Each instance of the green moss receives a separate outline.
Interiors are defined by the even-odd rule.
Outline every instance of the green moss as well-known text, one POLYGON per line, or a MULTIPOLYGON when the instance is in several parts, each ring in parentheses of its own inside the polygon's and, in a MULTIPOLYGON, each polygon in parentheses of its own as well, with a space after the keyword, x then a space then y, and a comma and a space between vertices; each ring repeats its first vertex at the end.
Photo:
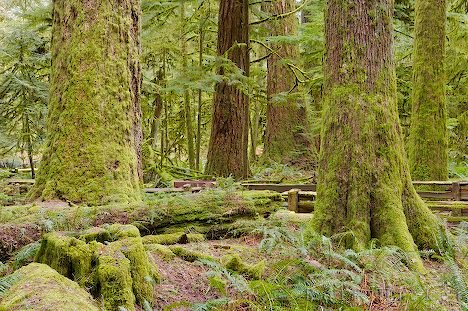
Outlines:
POLYGON ((98 3, 94 1, 87 4, 77 0, 54 2, 51 52, 52 64, 50 79, 50 95, 47 126, 49 135, 32 195, 46 200, 55 198, 77 202, 85 202, 95 205, 110 202, 131 202, 141 200, 138 157, 140 145, 140 113, 138 87, 140 81, 138 60, 139 56, 139 34, 135 32, 139 9, 133 1, 98 3))
POLYGON ((326 22, 327 26, 326 41, 328 46, 325 65, 325 86, 322 122, 321 143, 317 187, 317 199, 311 225, 316 232, 338 239, 347 248, 363 250, 373 238, 380 240, 383 245, 397 245, 411 256, 413 268, 423 270, 417 247, 438 249, 436 236, 439 230, 437 221, 424 203, 420 200, 411 183, 410 171, 404 148, 398 116, 396 93, 396 81, 392 47, 392 19, 393 9, 389 1, 364 3, 354 2, 352 11, 342 7, 341 2, 327 2, 326 22), (363 23, 374 24, 359 35, 363 23), (369 11, 375 12, 369 17, 369 11))
POLYGON ((75 280, 82 286, 90 289, 98 297, 102 297, 106 310, 115 310, 121 306, 133 311, 135 302, 141 305, 148 303, 153 304, 153 285, 160 280, 156 266, 149 258, 137 228, 133 226, 115 224, 101 229, 97 228, 85 231, 83 235, 77 234, 51 233, 44 236, 36 260, 49 265, 55 269, 61 274, 75 280), (96 241, 89 241, 93 237, 100 239, 106 238, 107 246, 96 241))
POLYGON ((137 227, 131 225, 113 224, 108 226, 104 226, 104 227, 108 233, 109 232, 112 241, 116 241, 124 238, 131 237, 140 237, 140 233, 137 227))
POLYGON ((102 298, 104 307, 107 310, 118 310, 120 306, 130 311, 135 311, 135 297, 133 293, 133 284, 131 272, 131 265, 130 260, 126 258, 116 245, 110 246, 104 246, 102 245, 98 251, 98 255, 96 273, 96 277, 99 288, 99 294, 102 298))
POLYGON ((176 257, 176 254, 173 253, 169 247, 165 245, 155 244, 144 244, 145 248, 148 252, 157 254, 158 255, 164 259, 164 260, 169 261, 176 257))
POLYGON ((47 264, 63 275, 73 279, 82 286, 87 287, 91 286, 93 281, 91 276, 93 267, 92 269, 93 250, 91 246, 83 241, 79 240, 74 237, 66 235, 62 233, 50 233, 45 235, 41 243, 41 246, 35 260, 41 263, 47 264))
POLYGON ((235 254, 231 255, 225 255, 221 260, 221 261, 227 269, 234 271, 247 276, 254 279, 260 279, 266 267, 266 262, 267 261, 263 260, 254 265, 247 264, 240 258, 239 254, 235 254))
POLYGON ((84 241, 88 243, 88 242, 95 241, 103 243, 106 241, 111 241, 111 237, 109 231, 103 228, 99 227, 93 227, 88 229, 81 233, 79 239, 84 241))
POLYGON ((204 259, 214 261, 214 257, 198 252, 189 250, 183 247, 174 245, 169 247, 172 252, 183 259, 190 262, 193 262, 200 259, 204 259))
MULTIPOLYGON (((261 191, 246 191, 232 192, 213 190, 200 193, 177 196, 151 196, 146 203, 122 204, 116 204, 101 206, 64 206, 47 208, 34 205, 5 207, 0 210, 0 226, 5 223, 20 230, 27 227, 28 233, 28 239, 23 239, 28 243, 33 238, 39 239, 44 231, 79 230, 91 228, 82 232, 81 238, 84 242, 95 240, 101 242, 113 240, 106 229, 92 229, 96 223, 100 224, 120 222, 135 223, 146 233, 171 233, 184 231, 188 228, 195 228, 194 232, 219 236, 231 233, 249 232, 256 228, 264 215, 272 213, 282 208, 278 200, 281 194, 261 191)), ((15 234, 11 234, 5 239, 0 239, 0 248, 10 249, 14 246, 18 249, 23 246, 15 234), (12 245, 11 240, 19 242, 12 245)))
POLYGON ((164 245, 183 244, 196 242, 200 242, 205 240, 205 236, 202 234, 186 234, 182 232, 167 234, 155 235, 147 235, 142 238, 144 244, 160 244, 164 245))
POLYGON ((18 280, 5 294, 2 298, 0 305, 0 310, 10 311, 25 310, 43 311, 54 310, 98 311, 99 310, 92 298, 91 295, 81 288, 74 282, 64 277, 51 268, 46 265, 33 263, 16 271, 13 275, 18 280))
POLYGON ((146 301, 152 304, 153 300, 153 285, 159 281, 159 275, 153 264, 149 259, 146 250, 143 245, 140 237, 136 238, 127 238, 110 244, 110 245, 115 244, 130 262, 130 268, 133 285, 133 293, 135 294, 136 300, 139 305, 143 305, 146 301))
POLYGON ((413 66, 413 80, 412 109, 410 133, 408 145, 408 152, 412 179, 417 180, 448 180, 448 132, 446 124, 447 120, 445 91, 446 77, 444 70, 446 30, 446 20, 447 0, 416 0, 415 5, 415 32, 413 66))

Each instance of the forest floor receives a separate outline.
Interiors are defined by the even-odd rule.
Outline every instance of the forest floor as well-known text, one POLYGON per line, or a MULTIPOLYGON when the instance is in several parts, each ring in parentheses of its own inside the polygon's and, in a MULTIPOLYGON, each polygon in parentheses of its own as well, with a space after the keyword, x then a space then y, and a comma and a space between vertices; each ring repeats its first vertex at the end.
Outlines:
MULTIPOLYGON (((167 238, 175 234, 198 233, 217 216, 209 217, 200 205, 205 203, 207 209, 214 210, 212 197, 184 201, 183 194, 175 196, 148 197, 145 204, 174 202, 197 211, 193 215, 204 216, 203 221, 196 219, 186 225, 176 223, 167 231, 142 232, 145 249, 159 270, 160 282, 154 286, 154 310, 462 310, 468 301, 466 286, 468 271, 468 227, 465 222, 451 229, 454 257, 440 256, 434 252, 421 251, 427 273, 419 274, 407 269, 405 253, 390 247, 378 248, 374 246, 362 252, 340 249, 338 240, 317 236, 310 237, 306 224, 313 214, 295 214, 275 205, 271 213, 265 213, 264 209, 255 209, 257 215, 240 226, 232 226, 213 236, 205 232, 205 238, 193 241, 167 238), (155 244, 152 236, 163 240, 155 244)), ((76 226, 67 213, 73 208, 64 202, 49 202, 35 207, 27 204, 25 197, 27 187, 17 185, 17 189, 7 189, 11 194, 0 197, 1 205, 17 205, 12 207, 1 207, 5 212, 0 211, 0 240, 17 235, 29 236, 25 246, 11 252, 0 266, 0 306, 2 298, 2 277, 34 260, 41 234, 35 230, 29 231, 17 226, 24 220, 31 224, 32 216, 36 212, 47 215, 51 223, 64 222, 60 230, 76 226)), ((95 222, 91 226, 112 222, 135 223, 135 216, 142 212, 138 209, 128 212, 118 213, 102 218, 93 214, 95 222)), ((230 209, 238 209, 245 212, 241 201, 229 201, 230 209)), ((216 201, 223 191, 214 193, 216 201)), ((186 215, 187 210, 181 208, 180 215, 186 215)), ((78 227, 83 228, 85 222, 78 222, 78 227)), ((89 213, 81 211, 88 221, 89 213)), ((137 310, 148 310, 137 306, 137 310)))

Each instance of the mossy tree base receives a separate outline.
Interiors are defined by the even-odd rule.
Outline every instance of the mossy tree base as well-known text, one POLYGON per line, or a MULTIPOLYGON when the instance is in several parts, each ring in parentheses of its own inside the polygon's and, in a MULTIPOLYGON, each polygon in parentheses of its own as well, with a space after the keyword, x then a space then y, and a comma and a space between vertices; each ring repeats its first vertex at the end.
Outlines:
POLYGON ((438 221, 419 197, 412 184, 399 123, 396 98, 396 85, 392 49, 392 26, 393 2, 389 0, 374 0, 363 3, 350 3, 332 0, 327 3, 326 31, 327 52, 325 66, 326 85, 323 116, 321 153, 319 163, 316 210, 312 221, 313 229, 327 236, 337 236, 348 247, 360 250, 366 247, 372 239, 378 239, 382 245, 397 245, 411 256, 413 268, 424 270, 416 246, 437 250, 440 245, 437 240, 439 230, 438 221))
POLYGON ((80 234, 66 233, 51 233, 44 236, 40 249, 36 257, 36 261, 47 264, 63 275, 74 280, 83 287, 88 288, 98 298, 102 298, 105 310, 117 310, 120 306, 130 310, 135 310, 135 303, 141 305, 153 303, 153 285, 159 278, 155 264, 151 262, 143 245, 138 229, 130 225, 119 225, 115 224, 102 228, 94 228, 80 234))
POLYGON ((53 20, 51 49, 52 63, 51 71, 49 112, 47 125, 48 139, 36 181, 31 196, 45 200, 58 199, 97 205, 112 202, 131 202, 141 200, 140 186, 141 172, 141 121, 140 98, 141 72, 139 64, 139 52, 140 4, 139 0, 105 1, 90 0, 85 2, 76 0, 58 0, 53 2, 53 20))
POLYGON ((80 287, 76 283, 61 275, 47 265, 36 263, 23 267, 10 276, 14 284, 5 294, 1 299, 0 310, 5 311, 16 311, 20 310, 25 311, 29 310, 34 311, 61 310, 90 311, 96 311, 100 310, 95 303, 90 294, 80 287))

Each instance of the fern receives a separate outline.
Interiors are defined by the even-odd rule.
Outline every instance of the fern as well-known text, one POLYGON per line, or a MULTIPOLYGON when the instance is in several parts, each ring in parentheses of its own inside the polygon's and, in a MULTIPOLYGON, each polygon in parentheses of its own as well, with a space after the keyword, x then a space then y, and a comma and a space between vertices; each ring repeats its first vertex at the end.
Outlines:
POLYGON ((32 261, 39 250, 40 246, 40 242, 36 242, 25 246, 14 256, 14 260, 13 267, 15 270, 32 261))
POLYGON ((9 289, 17 282, 19 278, 17 276, 13 275, 10 275, 0 278, 0 297, 4 296, 9 289))
POLYGON ((229 304, 229 299, 225 297, 222 298, 216 299, 215 299, 207 301, 203 303, 198 303, 193 305, 192 308, 193 311, 207 311, 215 309, 215 310, 219 308, 220 307, 225 306, 229 304))
POLYGON ((198 260, 203 264, 209 267, 212 270, 208 273, 210 277, 213 276, 223 277, 228 280, 233 287, 237 289, 241 293, 250 291, 248 284, 245 278, 241 275, 233 274, 229 271, 223 266, 219 263, 212 260, 203 259, 198 260))

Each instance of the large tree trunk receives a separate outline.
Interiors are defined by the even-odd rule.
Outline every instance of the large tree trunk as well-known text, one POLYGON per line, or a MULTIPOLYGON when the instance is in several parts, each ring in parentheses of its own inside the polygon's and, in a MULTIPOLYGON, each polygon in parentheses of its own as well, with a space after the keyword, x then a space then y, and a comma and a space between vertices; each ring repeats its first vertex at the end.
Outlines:
POLYGON ((415 36, 413 76, 412 113, 408 150, 411 172, 413 179, 420 180, 448 180, 448 133, 446 125, 445 78, 444 64, 445 48, 446 14, 447 0, 417 0, 415 8, 416 15, 415 28, 415 36))
POLYGON ((141 119, 140 100, 141 72, 138 59, 140 52, 140 0, 105 1, 89 0, 84 2, 76 1, 55 0, 53 4, 52 55, 51 83, 48 123, 48 141, 34 190, 32 195, 46 199, 58 199, 95 204, 105 203, 111 201, 132 201, 140 199, 141 162, 141 119))
POLYGON ((423 269, 416 247, 436 249, 438 224, 437 220, 417 194, 412 185, 398 118, 396 95, 396 82, 392 46, 392 24, 393 0, 371 0, 363 2, 344 2, 340 0, 328 0, 326 14, 326 31, 325 92, 321 150, 318 177, 318 198, 313 223, 314 230, 330 236, 340 233, 348 248, 363 249, 371 239, 378 239, 382 245, 395 245, 412 255, 413 267, 423 269))
MULTIPOLYGON (((248 163, 248 122, 249 102, 248 97, 240 88, 225 81, 217 83, 214 98, 214 105, 210 140, 207 159, 206 173, 221 176, 233 176, 237 178, 246 178, 249 172, 248 163)), ((218 48, 218 55, 222 56, 226 53, 228 58, 235 64, 248 76, 249 72, 249 45, 248 0, 221 0, 219 9, 218 48)), ((225 68, 221 67, 218 71, 220 75, 225 75, 225 68)))
MULTIPOLYGON (((265 156, 277 162, 290 162, 297 156, 297 152, 306 144, 303 133, 307 122, 305 107, 301 107, 297 100, 287 96, 296 88, 296 78, 294 73, 287 63, 289 61, 297 57, 299 52, 297 46, 293 44, 283 43, 274 43, 270 45, 272 52, 267 61, 268 70, 267 79, 267 95, 268 99, 266 128, 265 135, 265 156)), ((295 14, 291 14, 286 17, 271 21, 268 26, 271 37, 284 36, 296 36, 299 21, 295 14)), ((295 9, 296 2, 292 0, 274 0, 270 3, 265 3, 264 7, 267 12, 274 16, 287 14, 295 9)))

